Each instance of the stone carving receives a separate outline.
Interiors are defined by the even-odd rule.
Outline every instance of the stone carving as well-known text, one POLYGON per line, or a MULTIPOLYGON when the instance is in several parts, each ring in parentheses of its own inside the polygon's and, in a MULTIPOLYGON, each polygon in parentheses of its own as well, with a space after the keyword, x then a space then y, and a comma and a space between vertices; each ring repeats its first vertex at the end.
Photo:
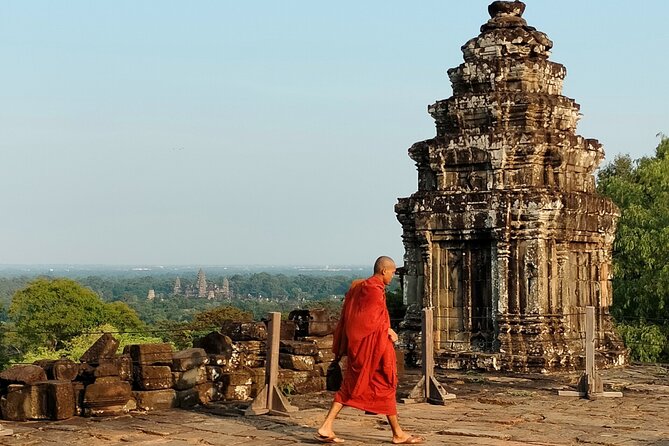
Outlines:
POLYGON ((584 308, 591 305, 597 308, 596 331, 605 364, 624 363, 624 349, 612 330, 609 309, 611 302, 611 249, 619 211, 612 202, 596 193, 593 172, 605 156, 600 142, 576 135, 579 105, 561 94, 566 68, 548 59, 553 42, 523 20, 524 3, 497 1, 488 6, 491 19, 481 27, 481 34, 463 45, 464 63, 448 71, 454 95, 427 108, 436 123, 436 137, 415 144, 408 150, 418 169, 418 192, 397 202, 396 212, 403 229, 405 252, 404 296, 409 305, 435 307, 435 349, 462 358, 494 353, 500 361, 491 361, 495 368, 538 370, 576 367, 583 352, 580 334, 584 329, 584 308))

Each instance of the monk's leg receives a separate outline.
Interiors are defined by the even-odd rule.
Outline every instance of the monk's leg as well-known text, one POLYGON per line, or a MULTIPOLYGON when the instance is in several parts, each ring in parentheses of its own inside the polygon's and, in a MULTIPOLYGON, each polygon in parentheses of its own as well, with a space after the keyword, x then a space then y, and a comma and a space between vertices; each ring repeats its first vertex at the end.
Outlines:
POLYGON ((423 437, 413 436, 405 431, 400 427, 397 415, 386 415, 393 434, 392 442, 395 443, 414 444, 418 444, 423 443, 425 439, 423 437))
POLYGON ((339 412, 342 410, 343 406, 341 403, 334 401, 333 402, 324 422, 318 430, 318 434, 324 437, 335 437, 333 426, 335 420, 339 412))
POLYGON ((387 415, 387 418, 392 431, 393 437, 393 442, 400 441, 405 439, 410 436, 404 432, 400 426, 397 415, 387 415))

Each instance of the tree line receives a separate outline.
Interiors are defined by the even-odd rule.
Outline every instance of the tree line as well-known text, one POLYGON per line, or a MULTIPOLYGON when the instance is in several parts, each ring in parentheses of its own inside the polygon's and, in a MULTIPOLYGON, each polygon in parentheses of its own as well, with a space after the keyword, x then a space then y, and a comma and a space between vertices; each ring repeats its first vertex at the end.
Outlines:
POLYGON ((669 361, 669 138, 662 136, 653 156, 647 156, 634 160, 628 155, 618 156, 599 171, 597 178, 598 191, 613 200, 621 212, 613 249, 613 297, 612 314, 617 322, 618 331, 631 351, 633 359, 644 361, 669 361))
MULTIPOLYGON (((238 291, 225 301, 172 295, 175 277, 121 277, 89 276, 75 280, 67 278, 41 277, 22 277, 0 278, 0 301, 3 305, 0 326, 0 367, 13 363, 66 356, 76 360, 103 332, 113 332, 120 337, 121 344, 144 342, 172 342, 178 349, 192 346, 193 338, 217 329, 224 319, 258 320, 275 310, 286 315, 296 308, 324 308, 334 314, 339 313, 342 298, 353 278, 345 276, 317 276, 257 273, 245 275, 233 275, 227 279, 238 291), (157 297, 150 301, 146 296, 149 289, 157 290, 157 297)), ((212 279, 222 282, 223 277, 216 277, 212 279)), ((188 278, 181 282, 188 284, 188 278)))

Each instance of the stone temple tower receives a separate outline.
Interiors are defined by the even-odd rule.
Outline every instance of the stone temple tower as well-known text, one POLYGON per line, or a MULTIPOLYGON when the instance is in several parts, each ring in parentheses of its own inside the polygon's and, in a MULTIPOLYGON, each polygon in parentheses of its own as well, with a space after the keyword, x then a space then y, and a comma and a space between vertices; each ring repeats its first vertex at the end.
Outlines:
POLYGON ((415 144, 408 150, 418 169, 418 192, 397 202, 396 212, 403 229, 405 256, 404 296, 411 308, 434 307, 435 349, 449 366, 475 365, 514 370, 546 370, 578 367, 583 356, 584 307, 595 306, 599 361, 609 364, 624 362, 623 348, 612 329, 609 308, 611 304, 611 250, 619 211, 612 202, 596 193, 593 172, 605 156, 600 142, 576 135, 579 104, 561 94, 566 68, 548 59, 553 42, 522 19, 525 6, 522 2, 495 1, 488 7, 491 19, 481 27, 481 34, 463 45, 464 63, 448 71, 454 95, 427 108, 436 122, 436 137, 415 144))

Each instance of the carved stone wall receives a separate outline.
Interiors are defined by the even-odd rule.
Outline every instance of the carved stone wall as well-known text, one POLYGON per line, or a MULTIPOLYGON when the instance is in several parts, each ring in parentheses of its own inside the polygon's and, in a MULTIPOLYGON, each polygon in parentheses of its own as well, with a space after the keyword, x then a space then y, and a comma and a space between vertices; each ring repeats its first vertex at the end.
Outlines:
POLYGON ((613 333, 609 313, 612 293, 610 279, 611 249, 619 213, 613 202, 595 193, 594 171, 605 156, 600 142, 575 134, 580 105, 561 94, 566 68, 548 59, 553 42, 523 20, 524 3, 496 1, 489 6, 491 19, 481 27, 481 34, 463 45, 464 63, 448 71, 454 95, 427 108, 436 123, 436 137, 415 144, 408 150, 418 169, 418 192, 396 204, 396 212, 403 229, 405 256, 404 292, 408 305, 435 307, 435 340, 437 351, 462 357, 474 352, 496 354, 495 368, 538 370, 576 367, 583 352, 580 332, 584 331, 584 307, 592 305, 598 309, 597 332, 603 363, 623 363, 623 347, 613 333))

